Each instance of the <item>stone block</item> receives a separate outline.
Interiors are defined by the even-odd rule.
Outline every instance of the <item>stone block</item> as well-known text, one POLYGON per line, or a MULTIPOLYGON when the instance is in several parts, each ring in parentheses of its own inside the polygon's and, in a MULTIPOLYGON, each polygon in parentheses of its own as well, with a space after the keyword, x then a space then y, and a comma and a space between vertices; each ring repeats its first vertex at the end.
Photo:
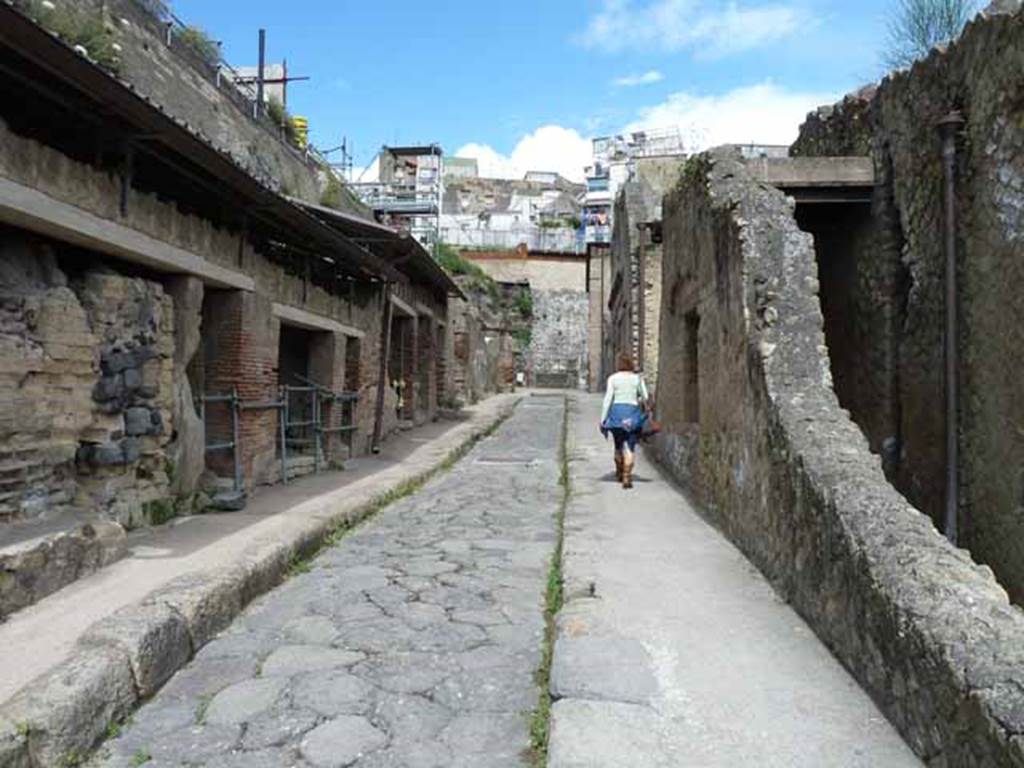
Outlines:
POLYGON ((95 386, 93 392, 93 398, 98 402, 102 403, 117 400, 123 396, 125 391, 125 383, 123 375, 119 373, 102 377, 95 386))
POLYGON ((96 647, 109 648, 128 657, 139 697, 147 698, 155 693, 166 680, 185 664, 192 654, 192 647, 186 623, 183 617, 166 604, 147 604, 123 609, 91 626, 79 641, 79 648, 84 652, 96 647))
POLYGON ((123 460, 123 464, 132 464, 139 460, 143 451, 143 443, 141 439, 137 437, 128 437, 121 441, 123 460))
POLYGON ((152 426, 150 409, 143 407, 133 407, 127 409, 124 414, 125 434, 132 437, 136 437, 149 434, 152 426))
POLYGON ((200 648, 229 625, 242 609, 242 597, 245 581, 240 571, 227 569, 193 575, 187 575, 174 580, 161 589, 146 598, 146 603, 167 605, 184 618, 194 648, 200 648))
POLYGON ((658 694, 658 684, 653 672, 653 662, 643 645, 634 639, 620 636, 595 636, 571 637, 563 633, 558 638, 554 651, 550 687, 554 699, 569 698, 614 701, 637 704, 648 704, 658 694))
POLYGON ((33 766, 60 766, 77 764, 105 734, 110 723, 120 721, 130 713, 138 699, 128 658, 116 649, 95 647, 83 649, 17 694, 0 711, 0 717, 26 732, 33 766))
POLYGON ((125 454, 122 444, 118 443, 108 443, 104 444, 91 446, 82 446, 87 449, 88 463, 101 467, 108 466, 117 466, 125 464, 125 454))
POLYGON ((133 392, 140 389, 143 384, 143 377, 141 371, 136 368, 128 368, 120 374, 123 378, 124 388, 127 392, 133 392))

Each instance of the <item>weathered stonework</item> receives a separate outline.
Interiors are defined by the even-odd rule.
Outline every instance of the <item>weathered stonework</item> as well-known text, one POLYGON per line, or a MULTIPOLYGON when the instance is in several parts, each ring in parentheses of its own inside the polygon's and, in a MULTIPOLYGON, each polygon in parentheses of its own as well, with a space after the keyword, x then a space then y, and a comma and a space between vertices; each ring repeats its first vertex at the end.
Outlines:
POLYGON ((665 198, 665 291, 662 307, 662 374, 658 408, 666 430, 657 447, 663 461, 690 485, 712 517, 777 586, 860 681, 927 764, 953 766, 1024 766, 1021 693, 1024 689, 1024 615, 1011 604, 989 569, 972 562, 966 551, 955 549, 885 480, 880 461, 834 395, 825 341, 813 240, 795 224, 792 201, 754 181, 736 154, 721 151, 691 160, 677 188, 665 198), (668 375, 666 338, 681 338, 686 353, 681 374, 668 375))
POLYGON ((580 290, 552 290, 548 291, 533 291, 533 321, 530 345, 528 351, 529 380, 534 386, 585 389, 587 384, 588 348, 587 326, 589 307, 586 293, 580 290))
MULTIPOLYGON (((872 154, 879 180, 870 220, 857 225, 863 245, 851 267, 850 316, 856 337, 846 354, 850 367, 862 372, 844 391, 844 375, 835 370, 840 399, 867 433, 873 449, 885 456, 889 476, 907 499, 941 525, 945 503, 944 393, 943 362, 944 258, 943 176, 938 121, 956 108, 966 120, 958 150, 957 171, 960 384, 960 540, 979 561, 990 565, 1018 603, 1024 600, 1024 477, 1017 468, 1024 462, 1024 444, 1016 424, 1024 423, 1024 403, 1018 395, 1024 345, 1024 301, 1017 286, 1022 278, 1021 240, 1024 235, 1024 112, 1021 95, 1024 16, 1012 2, 1004 15, 998 8, 970 23, 959 41, 881 82, 809 117, 792 152, 801 155, 872 154)), ((823 302, 829 299, 823 274, 823 302)))
POLYGON ((149 520, 148 504, 169 496, 165 449, 174 427, 172 413, 174 328, 171 301, 159 284, 94 267, 69 279, 59 267, 54 246, 8 234, 0 243, 3 276, 0 283, 5 309, 5 326, 0 332, 6 376, 0 382, 4 395, 4 505, 0 509, 8 519, 58 515, 71 507, 92 511, 129 527, 149 520))
POLYGON ((590 310, 586 284, 587 256, 573 254, 532 252, 522 245, 518 249, 506 251, 464 251, 462 255, 477 265, 492 279, 504 285, 507 293, 499 324, 528 342, 521 343, 516 368, 529 386, 583 389, 587 387, 589 362, 587 325, 590 310), (519 294, 524 291, 529 310, 517 306, 519 294))
POLYGON ((661 226, 663 194, 671 187, 684 161, 681 157, 640 158, 636 164, 636 176, 622 186, 615 202, 614 223, 610 253, 610 280, 605 301, 609 315, 607 331, 609 363, 607 373, 611 372, 620 353, 631 354, 637 368, 643 371, 650 390, 656 392, 659 369, 659 332, 662 280, 661 273, 662 257, 661 226))

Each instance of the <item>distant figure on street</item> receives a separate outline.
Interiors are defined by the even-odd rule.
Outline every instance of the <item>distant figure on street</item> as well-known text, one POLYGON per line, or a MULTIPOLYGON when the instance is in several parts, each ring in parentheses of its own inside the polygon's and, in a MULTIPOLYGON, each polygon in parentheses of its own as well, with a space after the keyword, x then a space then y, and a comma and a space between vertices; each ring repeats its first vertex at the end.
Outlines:
POLYGON ((616 477, 625 489, 632 489, 636 447, 641 436, 645 419, 644 405, 648 398, 648 392, 642 376, 634 371, 633 359, 627 352, 618 356, 616 373, 609 376, 603 406, 600 428, 605 437, 611 431, 615 446, 616 477))

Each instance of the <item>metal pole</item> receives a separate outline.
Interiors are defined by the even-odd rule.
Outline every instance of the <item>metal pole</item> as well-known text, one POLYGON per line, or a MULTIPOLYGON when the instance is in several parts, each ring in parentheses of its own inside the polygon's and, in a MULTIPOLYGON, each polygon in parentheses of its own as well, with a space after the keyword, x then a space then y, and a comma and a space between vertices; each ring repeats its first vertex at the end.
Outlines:
POLYGON ((259 40, 256 102, 257 116, 263 111, 264 96, 265 64, 266 30, 261 28, 259 31, 259 40))
POLYGON ((285 386, 279 389, 279 398, 281 402, 281 407, 278 411, 279 419, 279 428, 281 444, 280 454, 281 456, 281 471, 282 483, 288 484, 287 459, 287 432, 288 410, 288 398, 285 386))
POLYGON ((958 542, 959 480, 958 476, 959 462, 958 433, 959 429, 958 388, 959 357, 958 350, 957 224, 956 186, 957 138, 965 119, 955 110, 942 119, 938 125, 942 139, 942 153, 945 187, 945 317, 944 342, 945 368, 946 464, 945 535, 955 546, 958 542))
POLYGON ((312 408, 314 460, 314 472, 319 473, 320 467, 321 433, 320 394, 318 390, 314 388, 311 393, 312 401, 312 408))
POLYGON ((380 348, 379 372, 371 450, 375 454, 380 452, 380 444, 382 437, 384 404, 387 381, 393 313, 391 298, 392 283, 387 283, 384 288, 383 295, 384 302, 380 348))
POLYGON ((239 403, 237 387, 233 387, 231 398, 232 437, 234 469, 234 488, 235 492, 240 492, 242 487, 242 481, 240 457, 239 428, 239 403))

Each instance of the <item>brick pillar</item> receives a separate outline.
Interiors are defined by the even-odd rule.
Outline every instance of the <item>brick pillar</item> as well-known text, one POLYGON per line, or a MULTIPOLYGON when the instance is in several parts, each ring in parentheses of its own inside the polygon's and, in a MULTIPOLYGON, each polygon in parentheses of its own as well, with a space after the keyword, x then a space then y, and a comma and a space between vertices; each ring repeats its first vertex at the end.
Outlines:
POLYGON ((402 415, 404 419, 415 420, 418 395, 418 375, 420 354, 419 353, 419 333, 418 318, 413 316, 404 318, 402 325, 403 347, 403 392, 404 406, 402 415))
MULTIPOLYGON (((345 351, 346 339, 343 335, 331 332, 314 333, 310 349, 310 378, 319 385, 333 392, 343 391, 345 380, 345 351)), ((337 465, 347 457, 339 448, 345 444, 338 433, 325 433, 321 444, 324 461, 329 465, 337 465)), ((322 399, 321 422, 325 428, 340 426, 343 406, 330 400, 322 399)))
MULTIPOLYGON (((226 394, 236 387, 241 400, 254 402, 276 399, 278 382, 277 370, 279 323, 273 315, 270 299, 257 294, 239 291, 209 291, 203 301, 203 329, 206 389, 207 394, 226 394)), ((239 415, 239 457, 244 485, 249 488, 266 479, 276 459, 277 413, 273 411, 242 411, 239 415)), ((230 413, 224 405, 211 405, 208 409, 207 425, 210 443, 230 440, 230 413)), ((230 453, 225 452, 208 455, 208 466, 222 476, 230 476, 232 465, 230 453)))
POLYGON ((439 407, 442 402, 447 402, 451 400, 451 394, 449 390, 449 358, 452 352, 449 342, 450 338, 447 332, 447 325, 438 322, 436 329, 437 345, 436 364, 436 396, 439 407))
POLYGON ((435 321, 429 315, 417 316, 418 336, 418 346, 419 364, 417 374, 419 392, 417 398, 418 419, 429 420, 436 414, 437 400, 436 375, 436 354, 437 350, 435 321))

